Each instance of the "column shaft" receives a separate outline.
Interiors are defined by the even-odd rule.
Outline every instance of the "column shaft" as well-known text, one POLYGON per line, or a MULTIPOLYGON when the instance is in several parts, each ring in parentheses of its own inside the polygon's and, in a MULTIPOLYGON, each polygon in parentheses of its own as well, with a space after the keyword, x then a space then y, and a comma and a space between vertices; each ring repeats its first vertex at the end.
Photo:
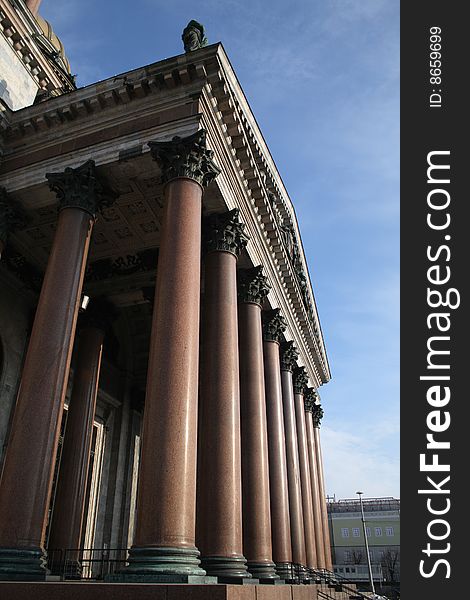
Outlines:
POLYGON ((279 342, 265 340, 264 345, 264 360, 266 395, 270 487, 273 560, 275 561, 278 574, 283 578, 287 579, 291 577, 292 550, 289 508, 289 499, 286 454, 286 441, 285 437, 279 353, 279 342))
POLYGON ((325 558, 326 570, 333 571, 332 564, 330 541, 326 500, 323 469, 323 465, 320 438, 320 432, 318 427, 314 427, 315 448, 316 452, 317 468, 319 479, 319 487, 321 498, 321 508, 323 528, 324 544, 325 558))
POLYGON ((325 557, 324 540, 321 501, 321 497, 317 467, 315 445, 313 422, 311 412, 307 411, 305 414, 306 420, 307 439, 312 489, 313 508, 316 552, 318 569, 326 569, 325 557))
POLYGON ((317 559, 315 541, 315 533, 313 515, 312 492, 308 454, 304 402, 303 394, 295 393, 294 397, 295 407, 300 467, 303 514, 307 566, 311 569, 317 568, 317 559))
POLYGON ((198 485, 198 543, 201 550, 203 565, 209 575, 224 577, 248 577, 243 553, 240 414, 237 297, 236 264, 237 260, 234 253, 222 251, 208 252, 205 261, 204 317, 203 330, 200 409, 200 453, 198 485))
MULTIPOLYGON (((49 549, 78 549, 80 545, 85 503, 85 497, 93 432, 93 428, 104 335, 104 330, 91 326, 85 326, 80 333, 77 356, 77 361, 73 381, 73 386, 63 446, 48 545, 49 549)), ((67 562, 76 575, 80 574, 79 552, 67 554, 67 562)))
POLYGON ((239 332, 242 438, 243 524, 243 534, 244 552, 247 559, 248 567, 253 576, 262 579, 277 577, 272 559, 272 551, 269 472, 266 403, 263 367, 263 342, 261 318, 261 308, 257 303, 239 302, 239 332))
POLYGON ((23 572, 22 577, 38 578, 43 571, 40 566, 58 439, 77 316, 93 220, 89 213, 77 208, 65 208, 60 212, 54 240, 39 300, 23 371, 5 460, 0 489, 0 577, 15 577, 14 572, 23 572), (19 566, 26 561, 24 568, 19 566))
POLYGON ((199 337, 201 218, 202 187, 192 179, 175 178, 165 186, 165 199, 152 326, 143 427, 137 515, 134 544, 130 554, 127 574, 205 574, 200 568, 195 541, 196 446, 199 337))
POLYGON ((294 400, 292 378, 292 373, 287 370, 282 370, 281 375, 286 444, 286 451, 288 478, 289 500, 291 532, 292 550, 292 554, 293 562, 298 565, 306 566, 306 553, 303 514, 301 484, 297 432, 295 415, 294 400))

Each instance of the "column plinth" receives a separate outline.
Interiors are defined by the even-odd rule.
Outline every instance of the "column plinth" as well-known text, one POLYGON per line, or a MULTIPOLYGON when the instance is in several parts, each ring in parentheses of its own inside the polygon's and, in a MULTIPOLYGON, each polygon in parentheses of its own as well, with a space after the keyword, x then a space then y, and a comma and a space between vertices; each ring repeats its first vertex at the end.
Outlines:
POLYGON ((294 401, 292 372, 295 366, 298 353, 292 342, 281 343, 281 378, 285 430, 289 499, 289 506, 291 530, 292 552, 292 557, 294 565, 300 566, 301 570, 306 568, 306 554, 301 485, 297 432, 294 401))
POLYGON ((298 441, 303 513, 307 568, 314 569, 318 567, 315 539, 311 481, 307 441, 304 400, 304 390, 308 383, 308 377, 303 366, 294 370, 294 398, 298 441))
POLYGON ((169 142, 149 142, 154 159, 159 163, 165 185, 165 198, 151 335, 146 395, 143 422, 142 444, 135 537, 123 578, 146 577, 150 580, 156 577, 206 575, 200 567, 199 552, 195 545, 198 376, 199 346, 200 265, 202 190, 217 174, 219 170, 212 164, 212 152, 205 148, 205 132, 201 130, 186 139, 176 138, 169 142))
POLYGON ((0 489, 0 579, 45 579, 45 566, 44 539, 64 399, 69 371, 71 354, 87 256, 94 217, 90 210, 96 210, 101 190, 94 174, 94 164, 90 161, 76 169, 68 169, 63 173, 48 176, 52 189, 57 192, 61 208, 56 231, 39 299, 20 384, 5 460, 0 489), (69 202, 71 197, 75 198, 73 206, 69 202))
POLYGON ((243 547, 250 573, 258 579, 278 579, 272 556, 271 517, 266 405, 266 397, 264 381, 263 348, 263 341, 261 315, 261 305, 270 288, 260 266, 253 269, 242 270, 238 272, 239 318, 240 393, 241 400, 242 450, 243 522, 243 547))
POLYGON ((263 313, 263 323, 264 341, 263 345, 268 441, 272 545, 273 559, 276 565, 276 572, 283 579, 292 579, 292 552, 289 507, 289 500, 285 437, 280 366, 279 347, 282 334, 286 327, 285 321, 279 313, 279 309, 263 313))
POLYGON ((312 392, 314 392, 313 388, 306 388, 304 398, 307 439, 310 470, 312 491, 313 508, 315 539, 318 569, 326 569, 325 557, 323 527, 321 505, 321 498, 316 459, 314 432, 312 414, 313 407, 312 392))
POLYGON ((198 512, 197 537, 204 567, 209 575, 237 579, 249 577, 243 552, 240 415, 239 369, 236 268, 237 258, 246 243, 247 238, 243 233, 243 226, 238 219, 238 209, 224 214, 211 216, 205 223, 205 278, 200 403, 200 456, 198 472, 198 512))
POLYGON ((107 317, 103 314, 105 310, 111 312, 111 307, 102 306, 92 301, 86 312, 82 317, 81 329, 78 342, 77 362, 73 380, 73 387, 67 421, 49 537, 48 548, 54 550, 69 550, 67 556, 66 573, 71 577, 80 577, 81 569, 79 552, 71 553, 69 549, 78 549, 80 546, 85 507, 85 497, 92 441, 94 421, 102 352, 107 317))

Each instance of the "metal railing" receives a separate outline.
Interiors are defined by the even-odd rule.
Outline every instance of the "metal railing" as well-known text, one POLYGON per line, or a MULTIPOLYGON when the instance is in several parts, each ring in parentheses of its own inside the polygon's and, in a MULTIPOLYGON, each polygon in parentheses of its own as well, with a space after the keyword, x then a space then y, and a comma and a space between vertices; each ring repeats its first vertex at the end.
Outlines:
POLYGON ((110 549, 106 548, 96 549, 48 549, 47 554, 47 564, 50 575, 59 577, 64 580, 103 580, 107 575, 111 575, 123 568, 126 564, 128 552, 128 548, 110 549))
MULTIPOLYGON (((128 552, 127 548, 110 549, 106 548, 94 549, 49 549, 47 553, 48 557, 47 565, 50 575, 65 580, 103 581, 107 576, 112 575, 122 570, 127 563, 128 552)), ((323 599, 346 600, 353 598, 359 600, 370 600, 371 596, 366 593, 360 592, 354 587, 348 586, 349 581, 335 573, 325 570, 317 570, 309 569, 297 564, 292 564, 289 569, 287 582, 298 584, 316 584, 320 586, 318 590, 318 597, 323 599)))
MULTIPOLYGON (((318 591, 318 597, 321 598, 339 600, 349 600, 352 598, 359 600, 371 600, 373 596, 372 592, 362 592, 351 586, 349 581, 335 573, 324 570, 316 570, 315 573, 317 578, 321 583, 321 587, 318 591), (335 590, 333 595, 330 590, 335 590)), ((385 599, 382 595, 381 597, 385 599)))

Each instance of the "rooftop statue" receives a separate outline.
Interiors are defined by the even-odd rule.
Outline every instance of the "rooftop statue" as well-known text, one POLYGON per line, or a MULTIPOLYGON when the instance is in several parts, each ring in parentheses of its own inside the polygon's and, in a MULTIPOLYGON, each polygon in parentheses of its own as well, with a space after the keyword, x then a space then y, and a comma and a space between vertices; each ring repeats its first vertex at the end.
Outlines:
POLYGON ((197 50, 207 45, 207 39, 204 33, 204 26, 194 20, 191 20, 183 31, 182 38, 184 44, 184 48, 185 52, 189 52, 197 50))

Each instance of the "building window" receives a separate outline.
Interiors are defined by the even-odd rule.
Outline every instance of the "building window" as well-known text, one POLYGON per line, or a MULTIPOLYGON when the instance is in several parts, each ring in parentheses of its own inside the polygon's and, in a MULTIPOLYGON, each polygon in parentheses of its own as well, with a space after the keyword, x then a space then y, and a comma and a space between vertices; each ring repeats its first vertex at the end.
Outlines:
POLYGON ((366 527, 366 533, 367 537, 371 537, 371 531, 370 527, 366 527))
POLYGON ((345 550, 344 553, 344 560, 345 562, 349 562, 351 559, 351 552, 347 550, 345 550))
POLYGON ((349 528, 342 528, 341 530, 341 534, 343 538, 345 538, 349 537, 349 528))
POLYGON ((382 535, 382 528, 380 527, 375 527, 375 536, 377 537, 381 537, 382 535))
POLYGON ((360 537, 360 532, 359 528, 352 528, 352 531, 353 537, 360 537))
POLYGON ((390 537, 394 536, 394 532, 393 527, 387 527, 385 528, 386 536, 390 537))

